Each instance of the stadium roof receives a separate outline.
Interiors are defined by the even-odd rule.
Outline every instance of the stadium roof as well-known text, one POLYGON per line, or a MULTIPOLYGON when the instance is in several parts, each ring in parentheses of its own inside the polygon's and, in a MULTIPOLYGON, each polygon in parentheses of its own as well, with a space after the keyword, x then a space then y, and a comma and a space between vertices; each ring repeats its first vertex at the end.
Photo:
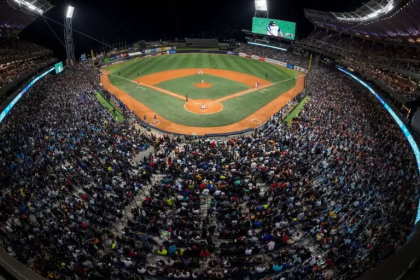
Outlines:
POLYGON ((305 10, 305 16, 316 26, 370 38, 398 43, 415 43, 420 44, 420 0, 375 0, 367 3, 357 10, 349 13, 345 13, 327 12, 311 10, 305 10))
POLYGON ((48 0, 33 0, 29 1, 23 0, 0 0, 0 36, 5 36, 4 33, 11 34, 17 34, 36 19, 36 18, 49 10, 53 7, 48 0), (14 32, 9 32, 11 30, 14 32))

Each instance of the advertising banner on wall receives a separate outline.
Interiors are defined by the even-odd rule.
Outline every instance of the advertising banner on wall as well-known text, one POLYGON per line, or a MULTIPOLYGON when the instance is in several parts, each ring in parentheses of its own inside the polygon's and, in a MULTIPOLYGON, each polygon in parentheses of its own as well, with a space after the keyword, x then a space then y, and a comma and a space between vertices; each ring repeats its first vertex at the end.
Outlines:
POLYGON ((128 54, 126 53, 122 54, 121 53, 121 58, 124 58, 128 56, 128 54))
POLYGON ((306 73, 310 72, 308 70, 297 66, 295 66, 295 70, 306 73))
POLYGON ((239 53, 239 56, 241 57, 245 57, 248 56, 244 53, 239 53))
POLYGON ((253 55, 252 54, 251 58, 254 59, 258 60, 259 58, 259 56, 253 55))
POLYGON ((261 61, 265 61, 265 58, 263 57, 259 57, 258 60, 261 61))
POLYGON ((291 64, 287 64, 287 68, 294 69, 295 69, 295 65, 291 64))
POLYGON ((266 62, 278 65, 285 67, 287 67, 287 63, 275 60, 269 58, 265 58, 265 60, 266 62))
POLYGON ((132 56, 137 56, 143 54, 140 52, 133 52, 135 53, 130 53, 127 55, 132 56))
POLYGON ((175 50, 170 50, 169 49, 168 54, 175 54, 178 52, 175 50))
POLYGON ((273 59, 267 58, 265 58, 265 61, 269 63, 276 64, 278 65, 279 63, 279 61, 273 59))
POLYGON ((157 52, 161 52, 163 50, 160 48, 156 48, 155 51, 157 52))
POLYGON ((144 52, 147 54, 151 53, 151 50, 149 49, 145 50, 144 52))

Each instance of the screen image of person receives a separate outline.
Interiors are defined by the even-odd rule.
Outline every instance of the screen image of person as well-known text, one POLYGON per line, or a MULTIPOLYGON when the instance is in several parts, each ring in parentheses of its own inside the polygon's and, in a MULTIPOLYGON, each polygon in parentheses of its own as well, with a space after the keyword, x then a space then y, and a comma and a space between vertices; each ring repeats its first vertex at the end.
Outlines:
POLYGON ((267 27, 267 35, 269 35, 277 37, 283 38, 283 34, 280 27, 278 26, 277 26, 275 21, 271 21, 267 27))
POLYGON ((276 19, 262 18, 254 17, 252 24, 252 33, 264 35, 284 39, 291 40, 295 40, 296 27, 296 23, 292 22, 284 21, 276 19))

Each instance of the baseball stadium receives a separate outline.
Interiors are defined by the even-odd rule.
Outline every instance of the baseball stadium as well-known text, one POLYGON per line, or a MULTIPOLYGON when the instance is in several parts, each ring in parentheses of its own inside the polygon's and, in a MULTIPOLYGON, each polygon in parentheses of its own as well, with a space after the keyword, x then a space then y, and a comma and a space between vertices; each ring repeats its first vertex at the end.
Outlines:
POLYGON ((227 280, 420 280, 420 17, 420 0, 352 0, 348 1, 272 0, 177 1, 79 0, 0 0, 0 280, 170 280, 174 279, 227 280))

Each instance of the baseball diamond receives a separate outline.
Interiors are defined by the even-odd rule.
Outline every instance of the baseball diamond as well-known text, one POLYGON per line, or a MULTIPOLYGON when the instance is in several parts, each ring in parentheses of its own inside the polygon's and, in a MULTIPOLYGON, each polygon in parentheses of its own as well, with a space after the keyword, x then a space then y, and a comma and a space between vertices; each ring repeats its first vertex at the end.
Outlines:
POLYGON ((200 54, 177 54, 151 57, 103 69, 101 82, 105 88, 123 102, 142 119, 145 115, 151 125, 168 132, 177 133, 202 135, 216 133, 231 133, 257 127, 268 120, 274 113, 278 111, 294 97, 304 89, 304 75, 294 70, 251 59, 228 55, 200 54), (158 122, 153 121, 155 114, 158 122))

